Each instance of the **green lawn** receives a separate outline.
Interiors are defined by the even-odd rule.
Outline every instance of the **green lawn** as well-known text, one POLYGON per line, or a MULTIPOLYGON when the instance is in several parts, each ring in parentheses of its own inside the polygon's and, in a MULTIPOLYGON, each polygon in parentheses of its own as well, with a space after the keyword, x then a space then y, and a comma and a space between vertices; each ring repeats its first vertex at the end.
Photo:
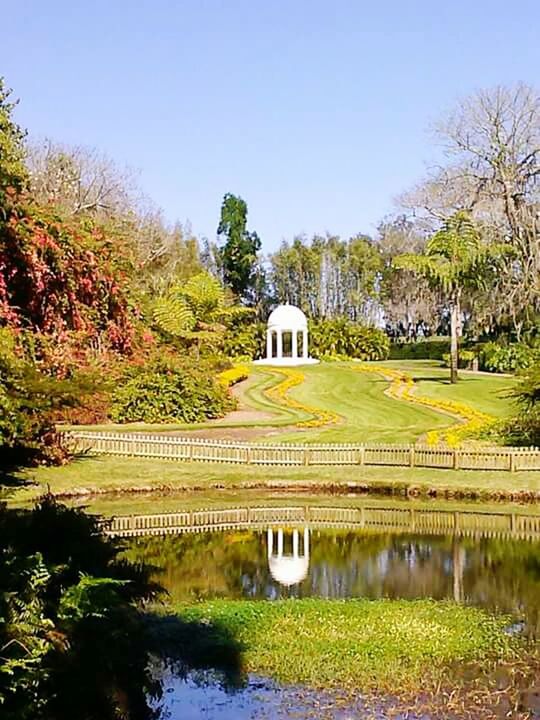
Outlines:
MULTIPOLYGON (((284 442, 335 443, 354 442, 407 443, 416 441, 431 430, 440 430, 455 424, 456 420, 432 409, 387 397, 384 392, 389 383, 378 375, 356 372, 354 363, 326 363, 299 368, 305 377, 304 383, 290 390, 290 396, 305 406, 330 411, 340 416, 341 420, 338 424, 317 428, 296 428, 295 424, 311 416, 302 410, 277 404, 265 397, 264 391, 281 381, 283 376, 270 368, 252 367, 252 374, 241 392, 242 407, 265 413, 263 418, 240 421, 233 419, 193 425, 177 424, 150 425, 141 423, 129 425, 102 425, 87 429, 159 432, 182 431, 212 427, 227 428, 240 426, 265 428, 271 426, 288 428, 278 439, 284 442)), ((510 414, 513 409, 512 402, 503 395, 515 382, 513 378, 477 373, 462 372, 460 382, 453 386, 448 382, 448 371, 434 361, 386 361, 384 366, 406 370, 418 381, 417 394, 463 402, 488 414, 500 417, 510 414)), ((277 442, 275 436, 264 441, 277 442)))
POLYGON ((460 371, 460 379, 458 383, 453 385, 449 382, 449 369, 440 367, 438 361, 385 361, 382 365, 404 370, 412 376, 417 385, 415 392, 419 395, 464 403, 487 414, 497 417, 505 417, 516 411, 513 401, 508 397, 508 393, 516 384, 515 378, 510 376, 464 371, 460 371))
POLYGON ((291 390, 290 394, 301 403, 337 413, 342 419, 342 423, 325 427, 292 431, 280 436, 280 440, 294 442, 333 443, 354 442, 411 443, 430 430, 445 428, 452 424, 452 419, 433 410, 410 404, 386 396, 384 392, 389 383, 379 375, 356 372, 352 363, 325 363, 301 369, 305 376, 305 382, 291 390))
POLYGON ((107 492, 141 492, 181 490, 202 490, 258 488, 302 490, 330 490, 337 488, 342 490, 408 494, 417 494, 494 499, 528 494, 540 497, 540 472, 462 471, 383 467, 268 467, 227 465, 214 463, 185 463, 166 460, 136 459, 103 456, 80 459, 61 467, 38 467, 22 473, 21 477, 28 485, 12 491, 11 499, 20 502, 31 500, 48 490, 60 496, 81 496, 107 492))
POLYGON ((273 602, 223 600, 173 607, 182 622, 186 623, 194 646, 198 643, 197 627, 203 627, 204 644, 207 650, 214 645, 219 648, 232 643, 241 649, 242 669, 288 684, 397 695, 423 690, 428 693, 440 683, 451 682, 451 664, 480 663, 489 658, 501 659, 511 656, 515 642, 503 632, 509 618, 496 618, 479 609, 433 600, 353 600, 345 601, 304 599, 273 602))

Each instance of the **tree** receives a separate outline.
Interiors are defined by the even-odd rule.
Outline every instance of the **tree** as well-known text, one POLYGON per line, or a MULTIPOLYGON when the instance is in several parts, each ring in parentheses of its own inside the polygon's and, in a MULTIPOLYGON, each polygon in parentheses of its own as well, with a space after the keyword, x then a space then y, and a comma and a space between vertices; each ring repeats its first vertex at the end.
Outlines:
POLYGON ((429 285, 428 281, 411 271, 395 267, 394 260, 397 256, 405 254, 420 254, 424 251, 426 243, 425 233, 412 221, 403 215, 384 221, 378 226, 378 247, 384 265, 380 277, 380 301, 383 307, 385 319, 397 333, 400 327, 404 333, 411 322, 414 326, 423 321, 431 328, 437 328, 440 322, 440 303, 437 291, 429 285))
POLYGON ((6 210, 7 194, 16 195, 25 188, 27 181, 27 174, 24 162, 24 141, 25 133, 13 120, 12 114, 17 103, 10 101, 11 91, 5 87, 4 80, 0 76, 0 222, 6 219, 6 210))
POLYGON ((94 148, 79 146, 71 147, 47 140, 43 143, 30 145, 27 151, 27 162, 29 170, 31 192, 36 201, 42 204, 52 204, 58 210, 67 215, 90 215, 104 217, 127 215, 136 205, 136 188, 132 171, 119 169, 112 160, 94 148))
POLYGON ((485 280, 490 269, 489 264, 499 258, 505 249, 483 243, 479 230, 467 211, 459 211, 445 221, 441 229, 432 236, 427 243, 425 252, 421 254, 406 254, 397 257, 394 262, 396 267, 414 272, 421 277, 425 278, 435 287, 441 290, 450 314, 451 348, 450 378, 452 383, 458 382, 458 339, 461 332, 461 306, 464 290, 477 286, 485 280))
POLYGON ((247 204, 241 197, 228 193, 224 197, 221 209, 220 220, 217 231, 219 241, 223 243, 221 249, 223 276, 225 282, 237 296, 248 304, 252 304, 255 287, 257 254, 261 247, 261 242, 256 232, 248 232, 247 227, 247 204))
POLYGON ((214 345, 221 340, 225 331, 227 322, 233 317, 248 311, 233 305, 229 300, 225 290, 217 279, 206 272, 201 272, 183 284, 171 287, 167 294, 157 300, 154 307, 154 319, 159 328, 169 335, 183 340, 190 344, 194 343, 199 355, 201 343, 205 342, 214 345))
POLYGON ((310 240, 301 236, 295 237, 291 243, 283 242, 279 250, 270 257, 271 269, 270 275, 276 299, 280 302, 290 302, 300 307, 311 317, 325 319, 344 317, 357 321, 375 322, 379 311, 379 280, 383 265, 379 247, 367 236, 359 234, 345 241, 333 235, 315 236, 310 240))
POLYGON ((403 204, 411 209, 430 227, 460 210, 467 210, 483 225, 495 242, 512 244, 514 252, 513 262, 502 267, 485 301, 485 316, 490 315, 500 322, 511 321, 519 340, 523 328, 531 327, 540 308, 540 93, 532 87, 521 84, 514 87, 501 86, 477 92, 461 101, 454 110, 435 127, 436 133, 443 143, 448 163, 442 167, 437 167, 426 181, 402 198, 403 204))

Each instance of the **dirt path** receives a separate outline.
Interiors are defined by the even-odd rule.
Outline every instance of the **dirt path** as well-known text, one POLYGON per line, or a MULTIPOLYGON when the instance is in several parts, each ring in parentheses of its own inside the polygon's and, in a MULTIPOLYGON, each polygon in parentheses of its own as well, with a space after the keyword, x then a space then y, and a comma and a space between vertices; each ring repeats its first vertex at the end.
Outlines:
POLYGON ((270 421, 275 417, 274 413, 258 410, 250 406, 246 400, 246 390, 250 387, 251 377, 234 386, 232 391, 238 402, 238 408, 221 418, 207 422, 211 427, 198 429, 167 432, 168 435, 193 437, 197 438, 245 441, 250 441, 279 435, 290 430, 290 426, 271 426, 249 427, 246 424, 270 421), (239 425, 231 428, 232 424, 239 425))

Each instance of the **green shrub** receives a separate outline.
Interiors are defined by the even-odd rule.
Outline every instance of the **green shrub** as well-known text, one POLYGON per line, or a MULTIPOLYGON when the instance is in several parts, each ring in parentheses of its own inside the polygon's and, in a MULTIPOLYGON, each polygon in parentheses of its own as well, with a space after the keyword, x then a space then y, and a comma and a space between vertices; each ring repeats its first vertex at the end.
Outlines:
POLYGON ((264 357, 266 353, 266 323, 251 323, 249 324, 241 324, 228 328, 224 337, 224 345, 223 349, 226 356, 243 361, 246 359, 252 360, 264 357))
POLYGON ((385 333, 380 329, 359 324, 342 318, 331 320, 325 320, 310 323, 310 338, 309 343, 310 355, 315 358, 322 359, 331 357, 337 359, 383 360, 388 357, 390 343, 385 333))
POLYGON ((222 416, 234 407, 234 400, 225 387, 214 378, 211 370, 203 366, 197 368, 158 364, 152 367, 143 369, 128 378, 113 394, 111 408, 111 419, 116 422, 145 422, 149 423, 174 422, 194 423, 222 416))
POLYGON ((449 339, 439 340, 435 339, 433 340, 425 340, 414 342, 403 342, 405 343, 394 342, 391 344, 389 358, 393 360, 411 360, 422 359, 443 360, 443 355, 450 352, 450 343, 449 339))
POLYGON ((528 372, 512 394, 520 407, 520 412, 508 421, 501 429, 507 443, 514 445, 540 446, 540 362, 537 362, 528 372))
POLYGON ((62 462, 65 458, 65 451, 59 444, 54 429, 54 416, 64 408, 73 407, 95 389, 93 379, 80 375, 71 380, 58 380, 45 375, 23 356, 22 349, 15 334, 8 328, 0 328, 0 455, 5 462, 62 462))
POLYGON ((484 344, 480 353, 480 368, 492 372, 514 372, 527 369, 533 366, 534 363, 540 361, 540 350, 537 348, 532 348, 522 343, 518 343, 507 345, 501 345, 494 342, 484 344))
MULTIPOLYGON (((474 360, 477 355, 475 351, 469 350, 460 350, 459 355, 459 360, 458 367, 464 369, 470 369, 474 360)), ((450 367, 450 353, 445 353, 443 356, 443 360, 445 367, 450 367)))

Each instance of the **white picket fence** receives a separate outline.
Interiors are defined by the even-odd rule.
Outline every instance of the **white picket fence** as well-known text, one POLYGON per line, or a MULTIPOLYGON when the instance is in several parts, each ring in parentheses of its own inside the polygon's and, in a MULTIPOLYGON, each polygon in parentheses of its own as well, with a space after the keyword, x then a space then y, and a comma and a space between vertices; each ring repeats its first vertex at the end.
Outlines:
POLYGON ((61 433, 62 441, 76 452, 133 457, 270 466, 340 466, 363 465, 451 469, 462 470, 497 470, 510 472, 540 470, 540 450, 535 448, 498 447, 488 448, 454 448, 443 446, 412 445, 342 444, 314 445, 308 444, 263 444, 172 436, 163 434, 74 431, 65 431, 61 433))

